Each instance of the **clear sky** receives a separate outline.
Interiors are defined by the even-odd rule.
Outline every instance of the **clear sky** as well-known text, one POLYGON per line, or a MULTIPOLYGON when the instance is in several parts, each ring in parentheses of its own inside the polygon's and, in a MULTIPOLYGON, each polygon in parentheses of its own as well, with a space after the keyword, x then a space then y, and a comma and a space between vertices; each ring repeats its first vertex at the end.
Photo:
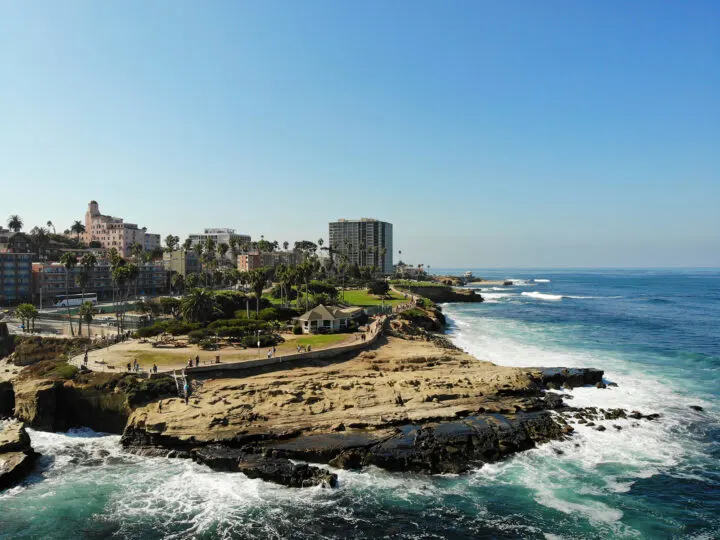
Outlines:
POLYGON ((327 222, 342 217, 374 217, 394 223, 395 243, 405 261, 440 266, 720 266, 720 1, 602 1, 296 1, 18 1, 0 0, 0 217, 20 213, 29 228, 52 220, 60 230, 83 217, 89 199, 97 199, 101 210, 163 234, 186 235, 206 227, 229 227, 277 241, 327 238, 327 222))

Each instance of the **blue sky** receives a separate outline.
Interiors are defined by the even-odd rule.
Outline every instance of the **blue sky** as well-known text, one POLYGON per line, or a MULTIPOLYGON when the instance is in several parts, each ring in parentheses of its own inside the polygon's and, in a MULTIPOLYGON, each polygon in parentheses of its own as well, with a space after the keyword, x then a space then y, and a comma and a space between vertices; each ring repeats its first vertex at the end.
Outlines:
POLYGON ((395 243, 406 261, 437 266, 720 266, 720 4, 716 2, 596 2, 372 1, 244 2, 120 1, 0 2, 0 215, 21 214, 29 228, 51 219, 61 229, 83 216, 88 200, 97 199, 102 210, 163 234, 185 235, 215 225, 279 241, 327 237, 327 222, 340 217, 374 217, 394 223, 395 243))

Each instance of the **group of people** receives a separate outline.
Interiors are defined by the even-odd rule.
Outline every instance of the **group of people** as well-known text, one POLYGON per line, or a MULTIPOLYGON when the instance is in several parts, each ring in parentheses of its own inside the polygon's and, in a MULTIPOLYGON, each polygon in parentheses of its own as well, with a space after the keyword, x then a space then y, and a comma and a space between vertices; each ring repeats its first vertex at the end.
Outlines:
MULTIPOLYGON (((196 355, 196 356, 194 360, 194 367, 199 367, 200 365, 200 360, 199 355, 196 355)), ((193 359, 191 356, 188 360, 187 365, 188 369, 193 367, 193 359)))
POLYGON ((267 350, 267 358, 269 359, 274 357, 276 351, 276 347, 274 346, 267 350))
MULTIPOLYGON (((140 365, 137 359, 134 359, 132 363, 127 363, 127 371, 130 372, 132 371, 136 373, 140 373, 140 365)), ((152 363, 154 364, 150 370, 151 373, 156 374, 158 373, 158 368, 156 363, 152 363)), ((87 354, 86 352, 85 362, 87 362, 87 354)))

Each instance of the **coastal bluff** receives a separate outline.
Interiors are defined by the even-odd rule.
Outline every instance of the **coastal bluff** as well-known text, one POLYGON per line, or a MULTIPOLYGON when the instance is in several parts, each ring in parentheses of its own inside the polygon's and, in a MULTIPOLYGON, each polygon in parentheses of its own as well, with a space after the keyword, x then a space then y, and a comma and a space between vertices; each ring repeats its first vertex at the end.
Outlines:
MULTIPOLYGON (((442 336, 427 334, 419 336, 387 336, 373 349, 347 358, 314 362, 246 377, 197 380, 188 404, 178 398, 165 399, 134 409, 122 437, 122 443, 128 450, 142 454, 188 457, 222 470, 241 470, 250 455, 270 460, 287 459, 329 464, 339 468, 361 468, 372 464, 389 470, 434 473, 459 473, 547 441, 566 437, 573 429, 560 417, 549 412, 563 404, 556 394, 545 394, 544 387, 547 375, 542 370, 504 367, 480 361, 453 346, 442 336)), ((553 382, 592 384, 602 379, 602 371, 596 370, 552 371, 553 382)))

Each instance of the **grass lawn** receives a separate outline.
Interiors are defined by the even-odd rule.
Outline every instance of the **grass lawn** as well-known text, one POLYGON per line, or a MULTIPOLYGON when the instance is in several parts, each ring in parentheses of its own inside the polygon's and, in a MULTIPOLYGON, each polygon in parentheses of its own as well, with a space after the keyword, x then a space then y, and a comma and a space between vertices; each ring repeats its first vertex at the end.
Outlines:
MULTIPOLYGON (((344 291, 345 302, 357 306, 376 306, 380 305, 384 302, 380 297, 369 294, 366 290, 350 290, 344 291)), ((393 291, 389 291, 388 296, 392 299, 388 300, 387 297, 384 301, 385 305, 392 305, 392 306, 408 301, 400 294, 398 294, 393 291)), ((340 299, 343 299, 343 292, 340 290, 340 299)))
POLYGON ((336 344, 351 337, 351 334, 318 334, 316 335, 310 335, 299 337, 299 338, 288 342, 288 344, 295 347, 299 344, 305 346, 309 345, 315 348, 325 347, 336 344))
POLYGON ((262 297, 263 298, 269 301, 274 306, 280 306, 281 304, 281 299, 272 297, 268 294, 263 294, 262 297))

